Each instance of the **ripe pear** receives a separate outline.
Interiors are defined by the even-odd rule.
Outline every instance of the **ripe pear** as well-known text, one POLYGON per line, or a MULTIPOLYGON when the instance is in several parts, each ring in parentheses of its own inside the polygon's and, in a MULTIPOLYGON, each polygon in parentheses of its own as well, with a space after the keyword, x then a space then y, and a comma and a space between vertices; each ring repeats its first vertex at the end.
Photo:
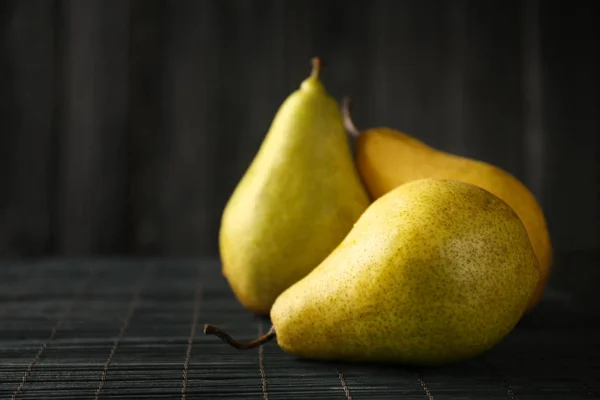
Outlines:
POLYGON ((212 334, 239 348, 252 348, 274 338, 284 351, 303 358, 329 360, 372 362, 391 362, 409 365, 440 365, 456 362, 480 355, 501 341, 518 323, 536 286, 539 276, 538 263, 524 226, 512 208, 496 196, 481 188, 460 181, 425 179, 404 184, 376 200, 365 212, 339 246, 315 269, 280 295, 275 302, 270 313, 273 327, 267 335, 252 342, 239 343, 214 326, 205 325, 205 333, 212 334))
POLYGON ((356 169, 347 134, 344 128, 339 104, 328 92, 319 77, 322 62, 315 56, 311 75, 303 81, 298 89, 288 96, 278 110, 256 155, 228 201, 222 215, 219 236, 219 246, 223 273, 239 301, 247 308, 259 314, 268 314, 273 302, 281 292, 310 272, 341 242, 358 218, 371 202, 356 169))
POLYGON ((357 137, 356 144, 356 164, 362 179, 371 197, 376 199, 400 185, 412 180, 431 178, 459 180, 478 186, 492 193, 510 205, 520 217, 527 230, 539 263, 541 275, 538 286, 529 303, 527 311, 531 310, 540 302, 550 273, 552 261, 552 247, 545 217, 541 207, 534 196, 525 185, 512 175, 496 166, 477 160, 456 155, 435 149, 417 139, 397 130, 381 127, 358 131, 351 120, 349 109, 349 100, 345 98, 343 106, 344 119, 346 128, 357 137))

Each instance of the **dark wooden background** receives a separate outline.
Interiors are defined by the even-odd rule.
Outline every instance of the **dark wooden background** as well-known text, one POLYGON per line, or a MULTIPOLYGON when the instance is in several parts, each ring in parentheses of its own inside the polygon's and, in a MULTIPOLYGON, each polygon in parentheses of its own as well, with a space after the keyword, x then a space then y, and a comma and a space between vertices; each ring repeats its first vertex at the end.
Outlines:
POLYGON ((422 0, 418 1, 196 0, 1 0, 0 9, 0 257, 63 255, 153 254, 183 256, 216 254, 219 217, 227 198, 256 151, 279 104, 309 73, 309 58, 316 54, 325 58, 324 82, 337 98, 347 94, 354 99, 354 117, 359 126, 387 125, 406 131, 439 148, 495 163, 521 178, 537 195, 546 213, 557 252, 598 249, 598 107, 597 20, 590 1, 422 0))

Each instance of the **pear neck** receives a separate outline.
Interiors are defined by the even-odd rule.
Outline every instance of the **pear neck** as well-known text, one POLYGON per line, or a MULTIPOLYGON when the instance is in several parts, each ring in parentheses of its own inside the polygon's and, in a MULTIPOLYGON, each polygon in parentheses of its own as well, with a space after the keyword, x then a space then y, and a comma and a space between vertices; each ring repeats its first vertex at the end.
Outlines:
POLYGON ((321 82, 319 78, 320 72, 322 68, 322 60, 318 57, 313 57, 311 61, 312 63, 312 68, 310 76, 304 80, 301 84, 301 89, 309 91, 314 90, 324 90, 324 87, 321 82))
POLYGON ((316 78, 314 78, 311 76, 303 81, 301 84, 300 88, 304 91, 323 91, 324 87, 322 83, 316 78))

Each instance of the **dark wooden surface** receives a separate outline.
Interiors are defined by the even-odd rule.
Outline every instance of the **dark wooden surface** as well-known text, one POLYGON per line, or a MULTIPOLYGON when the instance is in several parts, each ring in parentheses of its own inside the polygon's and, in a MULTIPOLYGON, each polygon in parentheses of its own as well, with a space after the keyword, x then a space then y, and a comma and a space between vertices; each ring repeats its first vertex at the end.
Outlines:
POLYGON ((274 342, 252 351, 240 352, 201 332, 204 323, 215 323, 239 338, 252 338, 269 329, 269 321, 257 318, 235 300, 220 273, 220 264, 213 259, 127 261, 123 260, 61 260, 32 263, 2 263, 0 270, 0 398, 36 399, 105 398, 184 398, 182 391, 190 398, 325 399, 513 399, 596 399, 600 394, 600 350, 598 346, 600 311, 595 300, 593 282, 572 278, 572 270, 585 271, 598 282, 598 254, 573 254, 559 257, 557 270, 541 304, 534 312, 526 316, 510 335, 488 353, 469 361, 441 368, 413 368, 304 361, 283 353, 274 342))
POLYGON ((334 97, 349 95, 354 99, 354 115, 358 126, 388 125, 406 131, 439 148, 494 163, 517 175, 535 192, 546 212, 557 251, 589 250, 598 247, 598 102, 597 23, 589 1, 375 0, 371 1, 181 0, 3 0, 0 11, 0 257, 116 254, 215 255, 221 208, 256 151, 278 106, 309 72, 309 58, 318 54, 328 62, 322 76, 334 97))

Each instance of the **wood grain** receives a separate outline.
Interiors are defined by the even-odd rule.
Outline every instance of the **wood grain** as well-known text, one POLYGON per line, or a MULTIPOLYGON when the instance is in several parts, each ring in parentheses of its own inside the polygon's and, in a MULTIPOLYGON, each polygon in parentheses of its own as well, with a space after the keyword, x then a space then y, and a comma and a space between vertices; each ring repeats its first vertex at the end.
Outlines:
POLYGON ((322 78, 334 97, 352 96, 354 120, 360 128, 387 125, 411 134, 440 149, 494 163, 521 178, 534 191, 546 213, 557 252, 598 248, 598 101, 597 26, 588 8, 574 4, 528 1, 425 0, 421 1, 289 1, 99 0, 5 1, 0 3, 0 189, 0 257, 24 257, 50 255, 151 254, 182 256, 216 254, 220 216, 226 201, 258 149, 278 106, 309 72, 309 59, 316 54, 326 59, 322 78))

